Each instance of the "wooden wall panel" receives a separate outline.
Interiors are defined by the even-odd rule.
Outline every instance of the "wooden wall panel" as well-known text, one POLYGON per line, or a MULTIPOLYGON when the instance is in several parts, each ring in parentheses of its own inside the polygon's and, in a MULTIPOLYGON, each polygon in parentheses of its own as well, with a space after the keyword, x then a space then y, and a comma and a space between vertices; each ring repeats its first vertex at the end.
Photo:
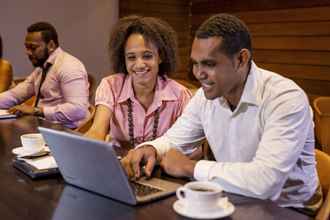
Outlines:
POLYGON ((229 1, 223 0, 192 0, 191 17, 192 33, 194 33, 198 26, 208 17, 213 14, 223 12, 235 14, 245 22, 249 28, 252 34, 253 52, 254 59, 257 64, 262 67, 279 73, 292 79, 304 89, 311 99, 321 95, 325 95, 330 96, 330 0, 320 0, 312 1, 304 0, 282 1, 264 1, 248 0, 243 2, 236 0, 229 1))
POLYGON ((269 23, 249 24, 249 29, 253 37, 254 36, 273 36, 271 37, 278 36, 305 36, 303 37, 310 36, 330 36, 330 28, 323 28, 326 27, 330 27, 330 22, 328 21, 321 22, 317 21, 309 21, 307 22, 297 22, 275 23, 269 23))
POLYGON ((190 1, 186 0, 165 0, 167 1, 159 0, 142 0, 138 1, 134 0, 120 0, 119 3, 119 17, 123 17, 131 14, 147 16, 157 17, 161 18, 165 20, 177 31, 178 37, 179 49, 178 53, 179 57, 179 64, 177 72, 172 75, 172 77, 183 79, 187 79, 188 72, 188 64, 187 57, 189 56, 191 37, 190 30, 189 7, 190 1))
POLYGON ((235 0, 169 0, 165 1, 161 0, 142 0, 138 2, 131 0, 121 0, 119 4, 120 12, 121 17, 131 14, 136 14, 160 17, 168 21, 178 33, 180 65, 178 71, 173 77, 193 80, 193 76, 189 70, 189 56, 192 38, 195 31, 202 22, 212 14, 223 12, 235 14, 247 24, 251 32, 253 40, 253 50, 254 59, 258 65, 267 69, 277 72, 294 80, 306 91, 311 98, 321 95, 330 95, 330 0, 283 0, 271 1, 249 0, 245 1, 235 0))
POLYGON ((259 62, 267 63, 288 64, 316 65, 321 66, 329 66, 330 56, 330 52, 324 51, 303 51, 281 50, 269 50, 265 49, 267 50, 254 50, 253 55, 255 60, 259 62))
MULTIPOLYGON (((283 23, 279 22, 269 23, 249 23, 249 29, 253 37, 254 36, 310 36, 322 36, 326 35, 326 36, 330 34, 330 28, 323 28, 326 27, 330 27, 330 22, 326 21, 311 21, 305 22, 289 22, 283 23)), ((196 24, 191 26, 194 31, 199 27, 196 24)))
POLYGON ((330 81, 330 74, 328 74, 330 71, 330 67, 326 66, 326 67, 317 66, 309 65, 302 65, 286 64, 282 64, 266 63, 258 62, 258 66, 265 69, 274 71, 275 72, 280 73, 285 76, 294 79, 315 80, 317 80, 330 81))
POLYGON ((244 1, 240 0, 192 0, 192 7, 191 9, 192 15, 205 14, 207 13, 212 14, 222 12, 234 12, 241 11, 239 12, 248 11, 261 11, 278 10, 292 8, 308 8, 322 6, 329 6, 329 0, 312 0, 314 1, 306 0, 289 0, 291 1, 283 0, 248 0, 244 1))
POLYGON ((301 36, 283 37, 276 36, 258 37, 260 36, 253 37, 253 48, 258 49, 272 49, 285 50, 318 51, 329 51, 330 49, 330 35, 328 36, 321 36, 305 37, 301 36))
MULTIPOLYGON (((218 4, 215 8, 217 13, 222 13, 222 12, 235 14, 241 19, 245 22, 251 24, 256 23, 260 23, 269 24, 277 22, 290 22, 313 21, 326 21, 330 20, 329 8, 330 2, 328 0, 328 6, 321 7, 297 8, 293 8, 277 10, 271 10, 255 11, 251 9, 247 11, 245 11, 238 9, 236 11, 228 10, 223 9, 221 5, 222 0, 218 0, 218 4)), ((200 6, 195 4, 193 0, 192 5, 192 22, 191 20, 193 26, 199 25, 200 23, 211 15, 216 13, 212 13, 210 11, 206 11, 198 13, 193 13, 199 10, 200 6)), ((250 1, 247 1, 243 4, 249 4, 250 1)), ((302 0, 301 2, 307 1, 306 0, 302 0)))

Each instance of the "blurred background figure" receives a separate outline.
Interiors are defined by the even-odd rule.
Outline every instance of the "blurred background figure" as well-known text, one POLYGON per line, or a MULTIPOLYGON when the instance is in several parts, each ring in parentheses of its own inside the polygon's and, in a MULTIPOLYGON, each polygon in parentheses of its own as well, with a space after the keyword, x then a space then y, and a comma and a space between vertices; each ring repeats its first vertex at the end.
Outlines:
POLYGON ((89 87, 88 76, 84 64, 77 58, 66 52, 60 47, 58 35, 54 26, 47 22, 38 22, 28 26, 24 44, 26 54, 34 68, 31 74, 22 82, 13 88, 0 94, 0 109, 9 109, 9 113, 14 113, 18 115, 33 115, 45 118, 47 120, 60 123, 69 128, 75 128, 82 124, 86 118, 88 118, 90 114, 88 109, 89 105, 89 87), (36 98, 32 104, 24 103, 32 97, 36 98))
POLYGON ((8 90, 12 82, 13 74, 13 70, 11 65, 8 60, 3 59, 3 45, 1 35, 0 36, 0 93, 4 91, 8 90))

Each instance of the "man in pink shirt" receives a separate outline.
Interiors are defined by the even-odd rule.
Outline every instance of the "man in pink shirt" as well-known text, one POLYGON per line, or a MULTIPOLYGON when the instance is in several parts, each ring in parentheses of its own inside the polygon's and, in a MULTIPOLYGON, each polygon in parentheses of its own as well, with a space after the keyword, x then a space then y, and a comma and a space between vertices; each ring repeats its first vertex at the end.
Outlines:
POLYGON ((9 109, 10 112, 20 115, 34 115, 44 117, 48 120, 61 123, 65 126, 71 128, 77 127, 81 121, 85 119, 89 114, 88 110, 89 104, 89 86, 88 77, 84 65, 76 58, 62 50, 59 45, 57 34, 55 29, 51 24, 44 22, 38 22, 28 27, 25 42, 26 53, 35 68, 31 74, 27 77, 25 81, 19 84, 14 88, 5 92, 0 94, 0 109, 9 109), (37 97, 33 106, 24 104, 20 104, 33 96, 37 97))

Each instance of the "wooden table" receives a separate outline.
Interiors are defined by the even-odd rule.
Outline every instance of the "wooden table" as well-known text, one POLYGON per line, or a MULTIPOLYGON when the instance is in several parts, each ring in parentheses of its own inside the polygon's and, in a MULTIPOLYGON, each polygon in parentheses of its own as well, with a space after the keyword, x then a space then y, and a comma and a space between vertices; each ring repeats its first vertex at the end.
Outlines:
MULTIPOLYGON (((63 129, 61 126, 29 116, 16 119, 0 120, 0 219, 9 220, 21 219, 42 220, 52 219, 65 220, 81 220, 86 219, 97 220, 101 219, 118 220, 133 220, 185 219, 174 212, 172 205, 176 198, 175 196, 170 197, 159 201, 135 207, 129 206, 102 196, 65 184, 62 178, 58 177, 40 180, 32 180, 19 171, 12 167, 12 160, 14 156, 11 152, 12 148, 20 146, 20 135, 32 132, 37 132, 37 126, 40 125, 57 129, 63 129)), ((234 213, 227 219, 244 219, 253 220, 258 219, 262 220, 273 219, 287 219, 292 220, 297 219, 302 220, 310 218, 293 210, 279 207, 274 203, 270 201, 264 201, 236 195, 228 194, 230 201, 235 205, 236 209, 234 213)))

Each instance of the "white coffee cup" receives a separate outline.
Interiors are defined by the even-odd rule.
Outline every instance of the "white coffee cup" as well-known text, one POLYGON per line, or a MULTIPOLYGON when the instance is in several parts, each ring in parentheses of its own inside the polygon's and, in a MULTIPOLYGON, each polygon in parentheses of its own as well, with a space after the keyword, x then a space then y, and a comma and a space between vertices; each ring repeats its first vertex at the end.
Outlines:
POLYGON ((196 181, 194 182, 190 182, 181 187, 177 188, 176 194, 178 198, 184 205, 186 212, 193 213, 206 212, 210 212, 221 209, 225 206, 228 201, 227 197, 223 197, 223 191, 222 187, 218 184, 214 182, 202 181, 196 181))
POLYGON ((21 140, 22 146, 25 152, 28 153, 34 153, 39 152, 44 148, 45 142, 42 135, 39 133, 30 133, 22 135, 21 136, 21 140))

